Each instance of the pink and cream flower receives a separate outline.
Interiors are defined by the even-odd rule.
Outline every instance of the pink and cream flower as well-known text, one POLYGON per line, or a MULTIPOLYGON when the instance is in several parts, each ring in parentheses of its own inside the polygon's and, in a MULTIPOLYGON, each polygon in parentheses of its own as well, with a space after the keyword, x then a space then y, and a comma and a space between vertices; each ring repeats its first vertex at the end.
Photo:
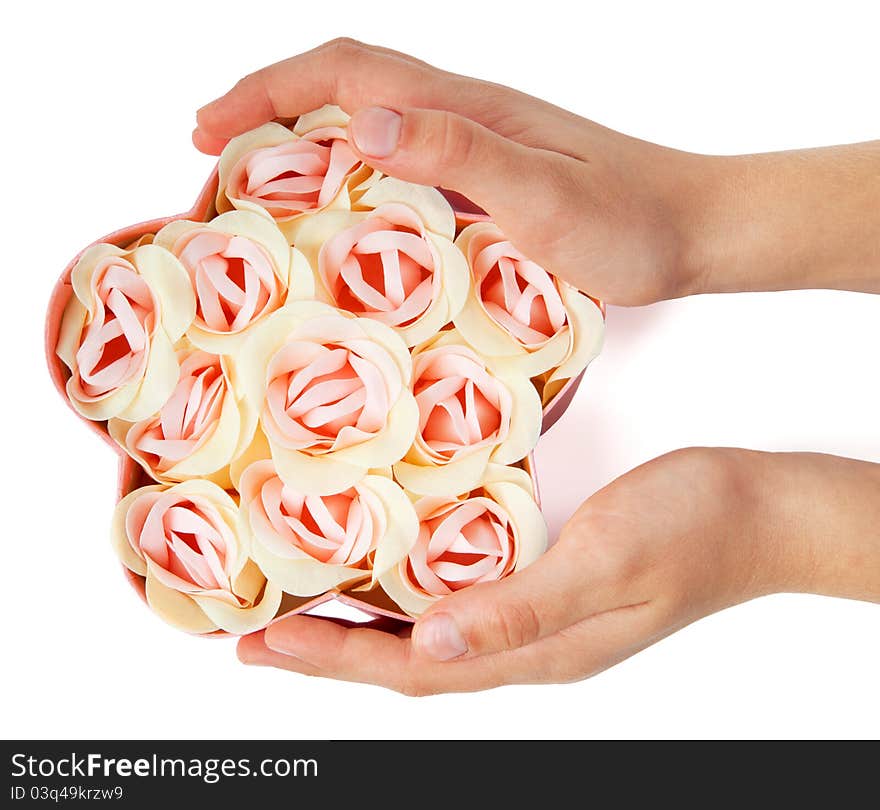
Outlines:
POLYGON ((191 324, 195 311, 195 298, 185 270, 172 253, 154 245, 142 245, 127 251, 109 244, 96 244, 83 253, 71 273, 72 294, 63 312, 56 353, 72 372, 66 387, 69 400, 83 417, 97 421, 118 417, 133 420, 141 419, 158 410, 172 393, 178 377, 178 366, 173 345, 191 324))
POLYGON ((254 562, 248 557, 238 534, 239 510, 231 497, 218 486, 208 481, 192 480, 168 488, 158 485, 143 487, 124 497, 116 507, 112 524, 112 542, 121 562, 136 575, 145 577, 145 596, 150 607, 166 622, 186 632, 204 634, 220 630, 239 635, 259 630, 275 617, 281 602, 282 590, 267 580, 254 562))
POLYGON ((314 216, 299 228, 296 243, 315 271, 318 281, 318 295, 328 303, 362 317, 370 318, 394 328, 411 347, 431 337, 452 321, 466 301, 469 279, 466 261, 454 244, 455 219, 451 207, 436 189, 414 185, 391 178, 383 178, 359 199, 356 211, 335 210, 314 216))
POLYGON ((413 350, 413 390, 419 413, 418 431, 414 442, 403 459, 394 465, 395 478, 409 491, 424 495, 449 495, 471 490, 477 486, 490 462, 506 465, 520 461, 533 449, 539 437, 541 421, 541 403, 536 389, 525 375, 492 369, 454 330, 449 330, 413 350))
POLYGON ((467 259, 471 276, 466 303, 454 319, 456 327, 465 339, 486 357, 502 359, 532 378, 549 372, 544 388, 545 403, 559 390, 564 382, 580 373, 600 352, 604 334, 604 321, 600 309, 589 297, 552 275, 518 251, 493 222, 478 222, 465 228, 455 242, 467 259))
POLYGON ((231 211, 205 223, 181 220, 171 222, 156 234, 155 243, 171 251, 184 266, 196 295, 196 315, 186 335, 196 347, 218 354, 230 354, 238 348, 252 328, 291 299, 311 298, 314 294, 314 275, 301 253, 291 248, 278 228, 267 216, 245 211, 231 211))
POLYGON ((134 423, 112 418, 108 424, 108 432, 126 452, 139 463, 153 479, 163 483, 174 483, 193 478, 206 478, 226 488, 230 486, 229 466, 250 445, 257 422, 257 413, 245 405, 234 387, 226 358, 189 347, 177 351, 180 368, 178 383, 169 399, 156 414, 134 423))
POLYGON ((479 487, 462 496, 428 496, 417 499, 413 505, 419 522, 418 536, 415 544, 403 560, 380 577, 382 589, 410 616, 419 616, 438 599, 475 584, 497 580, 523 568, 535 560, 546 549, 547 533, 545 521, 535 501, 530 478, 522 469, 489 464, 479 487))
POLYGON ((292 131, 283 125, 272 122, 232 139, 223 150, 219 164, 219 185, 216 203, 218 213, 233 209, 264 211, 277 221, 291 241, 296 221, 303 216, 330 207, 348 208, 380 174, 361 163, 348 144, 347 128, 349 116, 338 107, 329 105, 299 117, 292 131))
POLYGON ((403 457, 414 438, 418 423, 418 409, 410 389, 411 361, 406 345, 391 328, 367 318, 358 318, 321 303, 300 301, 288 305, 256 330, 234 360, 247 403, 257 410, 280 478, 292 488, 305 494, 327 495, 342 492, 356 484, 369 469, 387 466, 403 457))
POLYGON ((361 589, 374 587, 379 577, 401 561, 414 545, 418 530, 418 523, 411 501, 394 481, 384 475, 368 474, 347 490, 331 495, 306 494, 285 484, 278 475, 271 460, 260 460, 244 469, 240 482, 242 520, 250 540, 250 554, 269 580, 288 593, 299 596, 314 596, 334 588, 349 587, 361 582, 361 589))

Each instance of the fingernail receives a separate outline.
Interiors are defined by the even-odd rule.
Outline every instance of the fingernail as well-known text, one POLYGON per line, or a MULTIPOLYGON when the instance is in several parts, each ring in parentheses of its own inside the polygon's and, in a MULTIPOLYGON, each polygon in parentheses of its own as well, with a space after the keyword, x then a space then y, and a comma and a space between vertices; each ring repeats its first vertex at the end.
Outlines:
POLYGON ((353 117, 350 124, 351 135, 357 149, 365 155, 377 158, 385 158, 391 155, 396 149, 400 135, 402 120, 401 115, 392 110, 381 107, 372 107, 357 112, 353 117))
POLYGON ((263 636, 263 640, 266 647, 271 651, 293 657, 296 657, 290 650, 285 638, 279 631, 279 627, 276 623, 275 625, 269 625, 265 630, 263 636))
POLYGON ((454 619, 446 614, 437 614, 428 617, 416 625, 414 642, 418 651, 436 660, 449 660, 460 656, 467 652, 467 645, 454 619))
POLYGON ((262 637, 262 633, 242 637, 237 644, 237 656, 240 662, 244 664, 260 666, 264 664, 265 657, 267 649, 262 637))

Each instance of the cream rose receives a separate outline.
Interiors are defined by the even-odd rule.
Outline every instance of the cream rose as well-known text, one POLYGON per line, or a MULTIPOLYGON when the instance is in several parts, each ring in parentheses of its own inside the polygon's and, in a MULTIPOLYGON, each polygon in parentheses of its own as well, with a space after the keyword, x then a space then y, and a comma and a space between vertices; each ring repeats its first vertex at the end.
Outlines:
POLYGON ((530 477, 522 469, 489 464, 480 486, 460 497, 430 496, 416 500, 414 506, 419 522, 418 539, 406 558, 379 577, 381 588, 410 616, 419 616, 438 599, 474 584, 497 580, 530 564, 545 550, 547 542, 546 524, 535 501, 530 477))
POLYGON ((255 563, 247 557, 238 534, 238 509, 231 497, 218 486, 208 481, 191 480, 168 488, 158 485, 143 487, 124 497, 115 510, 112 526, 113 545, 122 562, 131 572, 146 578, 145 593, 148 604, 164 621, 186 632, 204 634, 220 630, 241 635, 263 628, 276 615, 281 601, 281 590, 265 578, 255 563))
POLYGON ((328 303, 360 316, 371 318, 394 328, 410 347, 426 340, 452 321, 465 302, 468 284, 468 271, 465 259, 453 244, 455 221, 451 207, 436 189, 402 182, 393 178, 384 178, 366 192, 358 203, 358 211, 327 211, 302 224, 297 235, 296 243, 314 269, 318 279, 318 295, 328 303))
POLYGON ((448 495, 470 490, 478 485, 490 461, 504 465, 520 461, 531 451, 539 437, 541 421, 541 401, 535 388, 525 375, 493 369, 452 329, 415 348, 413 352, 413 389, 419 413, 418 431, 414 442, 403 460, 394 465, 395 478, 409 491, 425 495, 448 495))
POLYGON ((158 413, 134 423, 112 418, 108 424, 109 433, 125 451, 141 465, 153 479, 163 483, 173 483, 192 478, 206 478, 226 488, 230 486, 229 466, 250 445, 257 422, 257 413, 245 404, 236 391, 225 359, 198 349, 186 348, 177 352, 180 369, 178 383, 170 397, 158 413))
POLYGON ((253 327, 289 300, 311 298, 314 294, 314 280, 311 269, 300 252, 291 248, 275 224, 265 215, 244 211, 233 211, 219 216, 207 223, 180 220, 169 223, 156 234, 155 243, 167 249, 177 256, 187 272, 196 296, 196 315, 186 335, 199 348, 218 354, 235 352, 253 327))
POLYGON ((235 358, 236 373, 240 375, 243 391, 249 405, 257 410, 279 475, 290 487, 305 494, 335 494, 351 488, 370 469, 389 465, 402 457, 414 439, 418 423, 418 409, 410 389, 411 359, 405 344, 391 328, 370 319, 354 317, 319 302, 292 303, 260 325, 235 358))
POLYGON ((467 259, 471 276, 467 301, 454 319, 456 327, 467 341, 488 358, 503 358, 532 378, 549 372, 544 383, 545 404, 561 388, 565 381, 579 374, 600 352, 604 334, 604 320, 600 309, 589 297, 553 276, 540 266, 528 259, 509 242, 493 222, 478 222, 465 228, 455 242, 467 259))
POLYGON ((83 253, 71 273, 72 293, 63 313, 55 352, 72 372, 66 387, 69 400, 80 414, 89 419, 98 421, 118 417, 136 421, 157 411, 169 397, 177 382, 178 366, 173 345, 191 324, 195 313, 195 298, 184 268, 170 252, 154 245, 141 245, 130 251, 108 244, 96 244, 83 253))
POLYGON ((240 482, 242 518, 250 538, 250 554, 268 579, 288 593, 299 596, 317 595, 331 589, 364 582, 363 587, 373 587, 379 577, 402 560, 414 545, 418 530, 418 522, 412 504, 403 491, 389 476, 368 474, 346 491, 330 495, 309 495, 289 487, 279 477, 271 460, 256 461, 244 470, 240 482))
POLYGON ((216 206, 218 213, 232 209, 265 211, 277 221, 289 238, 293 232, 293 222, 302 216, 329 207, 348 208, 380 174, 362 164, 348 145, 347 127, 349 116, 338 107, 328 105, 300 117, 292 131, 279 123, 270 123, 232 139, 223 150, 219 163, 219 182, 216 206))

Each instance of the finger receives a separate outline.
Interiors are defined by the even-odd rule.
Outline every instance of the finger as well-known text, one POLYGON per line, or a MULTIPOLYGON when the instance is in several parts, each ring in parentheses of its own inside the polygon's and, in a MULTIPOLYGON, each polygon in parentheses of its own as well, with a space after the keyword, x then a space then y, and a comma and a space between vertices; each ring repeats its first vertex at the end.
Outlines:
POLYGON ((413 646, 422 655, 438 660, 448 660, 462 656, 478 656, 524 647, 595 614, 611 609, 644 601, 635 593, 624 593, 620 583, 625 582, 616 571, 611 554, 596 552, 601 544, 585 542, 583 536, 574 540, 564 534, 557 543, 528 567, 502 580, 479 584, 452 594, 438 601, 416 622, 413 632, 413 646))
MULTIPOLYGON (((237 656, 242 663, 259 666, 276 666, 273 660, 276 654, 265 644, 264 630, 240 637, 237 646, 237 656)), ((297 659, 289 654, 285 663, 289 664, 286 668, 300 672, 307 675, 317 675, 322 673, 317 667, 304 661, 297 659)))
POLYGON ((192 132, 192 140, 197 149, 206 154, 215 155, 219 155, 227 142, 225 139, 214 137, 197 128, 192 132))
POLYGON ((516 659, 516 669, 520 675, 518 682, 541 683, 559 683, 576 681, 593 676, 623 661, 680 629, 685 623, 675 625, 670 621, 668 613, 656 603, 646 602, 615 609, 596 614, 520 650, 507 654, 516 659), (533 680, 524 680, 525 673, 535 673, 533 680))
MULTIPOLYGON (((446 72, 401 53, 344 39, 327 43, 313 50, 261 69, 245 77, 227 93, 199 110, 197 116, 199 133, 216 139, 209 144, 214 149, 217 140, 227 142, 230 138, 274 119, 300 115, 329 103, 336 104, 350 112, 366 106, 419 106, 454 110, 504 134, 521 133, 525 139, 538 136, 529 133, 544 115, 557 123, 571 125, 575 117, 559 108, 511 89, 446 72), (524 128, 517 118, 517 112, 525 113, 533 126, 524 128), (490 102, 490 97, 503 99, 503 104, 490 102)), ((200 136, 196 146, 208 145, 200 136)))
POLYGON ((564 166, 570 159, 554 153, 526 146, 503 136, 468 117, 437 109, 369 107, 354 113, 349 125, 350 143, 363 161, 387 174, 415 183, 454 189, 493 214, 497 221, 521 219, 522 200, 535 195, 537 189, 550 188, 562 195, 562 185, 570 175, 564 166))
POLYGON ((315 49, 261 69, 245 77, 227 93, 199 110, 197 116, 199 129, 214 136, 227 139, 276 118, 295 116, 334 102, 346 109, 356 109, 367 104, 396 99, 396 103, 413 103, 416 98, 430 104, 462 91, 456 86, 463 77, 446 73, 405 55, 343 39, 327 43, 315 49))
POLYGON ((424 694, 445 691, 469 691, 491 688, 505 682, 503 670, 498 661, 476 659, 445 674, 433 671, 440 667, 436 663, 413 655, 410 639, 367 628, 346 628, 321 618, 296 615, 275 623, 266 630, 265 645, 279 657, 271 659, 270 664, 301 673, 304 664, 314 668, 320 674, 340 680, 374 684, 406 694, 424 694), (284 660, 291 656, 295 657, 293 661, 284 660))
MULTIPOLYGON (((277 654, 266 645, 264 637, 264 630, 240 637, 237 646, 237 656, 242 663, 255 666, 280 666, 276 660, 277 654)), ((310 676, 323 674, 318 668, 291 655, 286 655, 283 668, 310 676)))
POLYGON ((256 659, 245 661, 311 675, 315 674, 340 680, 373 684, 411 695, 476 691, 513 683, 546 683, 578 680, 603 670, 642 649, 673 630, 664 626, 662 613, 646 604, 598 614, 524 648, 483 657, 439 663, 414 654, 408 640, 364 628, 346 629, 324 619, 296 616, 271 625, 266 644, 247 650, 256 659))

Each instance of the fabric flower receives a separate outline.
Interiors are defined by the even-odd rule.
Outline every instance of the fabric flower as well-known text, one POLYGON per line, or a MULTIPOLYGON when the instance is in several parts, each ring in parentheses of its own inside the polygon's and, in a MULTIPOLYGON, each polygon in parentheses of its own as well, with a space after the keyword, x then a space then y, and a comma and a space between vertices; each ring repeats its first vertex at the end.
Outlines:
POLYGON ((147 486, 134 491, 122 499, 115 510, 112 528, 113 545, 123 564, 132 572, 146 579, 145 592, 148 605, 166 622, 186 632, 204 634, 220 630, 241 635, 263 628, 277 613, 281 599, 281 589, 267 581, 255 563, 247 557, 238 534, 238 509, 231 497, 215 484, 207 481, 191 480, 168 488, 158 485, 147 486))
POLYGON ((110 244, 96 244, 83 253, 71 273, 72 294, 63 312, 56 352, 71 372, 66 388, 69 400, 83 417, 98 421, 117 416, 132 420, 141 419, 158 410, 165 402, 177 383, 178 367, 173 345, 190 325, 195 314, 195 298, 184 268, 171 253, 154 245, 143 245, 127 251, 110 244))
POLYGON ((293 222, 302 216, 329 207, 347 208, 380 174, 362 164, 348 145, 347 126, 350 117, 338 107, 327 105, 299 118, 292 131, 279 123, 270 123, 232 139, 223 150, 219 164, 219 183, 216 205, 218 213, 233 209, 264 211, 276 220, 292 242, 293 222))
POLYGON ((402 340, 388 327, 370 319, 358 318, 321 303, 300 301, 289 305, 260 325, 234 360, 247 403, 257 410, 280 478, 290 487, 305 494, 323 495, 344 492, 360 480, 368 469, 386 466, 403 457, 415 435, 418 423, 418 410, 410 388, 411 358, 402 340))
POLYGON ((521 469, 490 464, 479 487, 460 497, 428 496, 416 500, 414 506, 419 522, 418 539, 406 558, 379 577, 381 588, 410 616, 419 616, 436 600, 469 586, 502 578, 534 561, 546 549, 547 533, 545 521, 535 501, 529 476, 521 469))
POLYGON ((196 316, 186 335, 193 344, 209 352, 226 355, 238 349, 252 327, 284 304, 287 299, 311 298, 314 294, 314 280, 311 270, 301 254, 290 247, 276 225, 266 216, 243 211, 234 211, 219 216, 206 223, 181 220, 171 222, 157 233, 154 243, 166 248, 179 258, 188 273, 197 301, 196 316))
POLYGON ((385 178, 368 190, 358 203, 358 211, 329 211, 313 217, 299 228, 296 243, 318 275, 320 297, 331 304, 360 316, 371 318, 394 328, 411 347, 433 336, 456 316, 466 300, 469 278, 466 260, 453 244, 455 221, 451 207, 436 189, 402 182, 393 178, 385 178))
POLYGON ((228 467, 251 443, 257 420, 256 412, 246 406, 234 389, 226 360, 198 349, 188 348, 177 351, 180 368, 178 383, 170 397, 158 413, 134 423, 115 418, 108 422, 108 431, 121 447, 144 468, 151 477, 163 483, 179 482, 191 478, 206 478, 226 488, 230 486, 228 467))
POLYGON ((494 370, 453 330, 449 330, 413 350, 413 389, 419 413, 418 431, 415 441, 403 460, 393 466, 395 477, 409 491, 425 495, 450 495, 476 488, 490 461, 505 465, 520 461, 531 451, 539 437, 541 421, 541 401, 535 388, 525 375, 494 370))
POLYGON ((291 488, 280 479, 271 460, 254 462, 243 472, 240 482, 242 518, 250 535, 250 554, 268 579, 288 593, 299 596, 311 596, 366 580, 366 588, 375 585, 378 577, 403 559, 415 543, 418 530, 418 521, 410 501, 399 486, 388 477, 370 474, 345 491, 330 495, 310 495, 291 488))
POLYGON ((479 222, 464 228, 455 243, 467 258, 471 279, 466 303, 454 319, 455 325, 465 339, 487 358, 506 358, 523 373, 534 378, 549 371, 544 392, 545 405, 567 380, 579 374, 600 351, 604 334, 604 320, 600 309, 591 299, 573 287, 558 279, 520 253, 492 222, 479 222))

